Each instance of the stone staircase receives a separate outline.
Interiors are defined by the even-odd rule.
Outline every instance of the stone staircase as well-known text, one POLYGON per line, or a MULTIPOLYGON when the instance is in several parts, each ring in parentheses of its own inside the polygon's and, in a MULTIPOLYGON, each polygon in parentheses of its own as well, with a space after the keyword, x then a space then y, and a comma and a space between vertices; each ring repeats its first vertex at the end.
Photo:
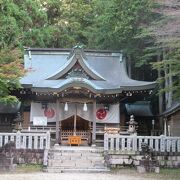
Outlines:
POLYGON ((46 172, 54 173, 73 172, 108 172, 109 170, 106 165, 105 162, 103 154, 103 149, 98 148, 94 147, 81 147, 73 146, 69 147, 61 146, 63 147, 58 146, 60 147, 55 147, 49 150, 48 157, 48 162, 47 167, 43 170, 46 172))

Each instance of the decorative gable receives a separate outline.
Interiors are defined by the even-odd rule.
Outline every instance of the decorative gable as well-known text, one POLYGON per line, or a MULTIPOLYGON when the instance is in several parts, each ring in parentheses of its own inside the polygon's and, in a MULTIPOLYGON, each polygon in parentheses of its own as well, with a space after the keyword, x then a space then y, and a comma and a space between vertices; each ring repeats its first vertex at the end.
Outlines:
POLYGON ((76 77, 80 78, 91 79, 92 81, 93 78, 88 75, 78 62, 76 62, 76 63, 70 71, 66 74, 65 74, 64 78, 68 79, 69 78, 76 77))
POLYGON ((83 50, 79 47, 77 47, 73 49, 73 50, 70 54, 66 63, 61 68, 60 70, 53 75, 47 78, 47 80, 51 80, 66 79, 72 77, 82 78, 94 80, 106 80, 98 73, 87 63, 85 54, 83 50))

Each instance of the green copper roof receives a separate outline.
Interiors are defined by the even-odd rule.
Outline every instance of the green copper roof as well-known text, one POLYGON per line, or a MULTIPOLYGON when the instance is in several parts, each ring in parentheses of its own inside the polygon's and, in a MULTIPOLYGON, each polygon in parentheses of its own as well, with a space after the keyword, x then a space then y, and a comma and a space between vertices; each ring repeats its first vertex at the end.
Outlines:
POLYGON ((85 50, 85 51, 78 47, 72 50, 62 49, 26 49, 24 57, 25 64, 25 68, 29 72, 21 79, 21 83, 23 87, 31 87, 32 90, 41 92, 50 91, 60 92, 67 88, 77 86, 84 87, 89 89, 96 93, 103 93, 107 94, 116 93, 121 93, 122 91, 135 90, 148 90, 152 89, 156 86, 155 82, 138 81, 129 78, 127 74, 126 67, 126 63, 123 57, 121 52, 99 51, 85 50), (76 78, 76 73, 78 75, 76 78))

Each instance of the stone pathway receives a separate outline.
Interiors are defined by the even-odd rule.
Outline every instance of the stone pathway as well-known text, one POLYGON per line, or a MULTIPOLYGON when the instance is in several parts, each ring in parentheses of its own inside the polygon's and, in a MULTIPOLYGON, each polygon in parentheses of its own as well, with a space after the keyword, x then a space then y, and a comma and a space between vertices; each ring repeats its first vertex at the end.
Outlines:
POLYGON ((101 173, 62 173, 58 174, 54 173, 30 173, 26 174, 0 174, 0 180, 157 180, 149 177, 145 177, 145 175, 140 175, 136 177, 132 175, 122 175, 118 173, 119 174, 101 173))

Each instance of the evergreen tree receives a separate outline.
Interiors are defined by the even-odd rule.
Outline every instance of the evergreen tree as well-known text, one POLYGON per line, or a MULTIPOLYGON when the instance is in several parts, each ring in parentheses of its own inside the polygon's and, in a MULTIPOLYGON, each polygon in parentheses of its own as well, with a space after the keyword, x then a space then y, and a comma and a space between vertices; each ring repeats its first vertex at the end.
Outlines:
POLYGON ((19 101, 16 97, 10 95, 11 91, 20 88, 19 78, 24 74, 23 67, 21 64, 22 56, 21 48, 25 45, 37 45, 44 46, 43 38, 41 38, 41 29, 44 25, 46 21, 46 15, 39 4, 35 1, 25 0, 2 0, 0 3, 0 62, 0 102, 11 103, 19 101))
POLYGON ((52 31, 51 32, 52 37, 50 42, 49 42, 48 46, 55 47, 59 47, 63 48, 68 47, 72 47, 79 43, 80 44, 87 45, 89 37, 87 33, 88 29, 88 27, 92 25, 93 15, 93 5, 90 1, 78 0, 65 0, 61 1, 53 0, 48 0, 50 1, 42 2, 43 6, 46 10, 47 15, 48 19, 48 24, 52 31))
POLYGON ((164 103, 166 109, 172 105, 173 99, 177 101, 180 97, 179 88, 180 90, 180 72, 179 74, 180 66, 180 60, 179 62, 180 52, 179 50, 180 48, 180 4, 178 0, 158 1, 156 1, 157 5, 156 8, 153 10, 159 14, 159 18, 155 20, 149 25, 147 29, 144 29, 143 35, 148 36, 152 39, 154 39, 153 43, 146 48, 144 59, 148 58, 152 61, 154 61, 153 66, 158 72, 158 77, 160 96, 165 95, 164 103))

